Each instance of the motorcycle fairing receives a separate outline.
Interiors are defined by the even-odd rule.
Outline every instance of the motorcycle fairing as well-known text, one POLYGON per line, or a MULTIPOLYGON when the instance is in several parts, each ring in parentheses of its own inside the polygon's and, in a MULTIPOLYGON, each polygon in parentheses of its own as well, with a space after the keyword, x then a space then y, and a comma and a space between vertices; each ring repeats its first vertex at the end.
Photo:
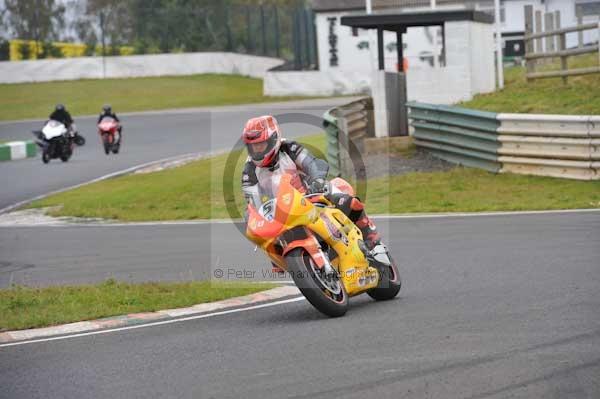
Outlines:
POLYGON ((282 177, 277 196, 274 201, 275 207, 273 218, 269 221, 255 209, 252 205, 248 204, 248 220, 246 234, 249 239, 254 242, 264 250, 275 265, 286 271, 287 269, 284 257, 292 248, 304 247, 318 267, 324 266, 323 252, 316 237, 318 237, 337 253, 338 257, 331 263, 338 271, 349 295, 356 295, 376 286, 379 278, 377 270, 369 265, 359 243, 362 239, 362 233, 342 211, 333 207, 317 207, 291 186, 289 174, 282 177), (285 239, 286 234, 300 228, 306 229, 306 238, 298 237, 290 242, 285 239), (332 234, 332 227, 341 234, 332 234))

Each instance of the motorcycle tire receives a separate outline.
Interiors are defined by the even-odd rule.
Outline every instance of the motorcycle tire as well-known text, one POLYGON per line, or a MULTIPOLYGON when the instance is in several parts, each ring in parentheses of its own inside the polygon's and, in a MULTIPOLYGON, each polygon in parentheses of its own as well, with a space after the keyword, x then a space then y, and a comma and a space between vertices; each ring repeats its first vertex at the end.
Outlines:
POLYGON ((118 154, 120 149, 120 145, 116 144, 115 146, 114 144, 112 150, 113 154, 118 154))
POLYGON ((104 134, 102 137, 104 149, 105 154, 108 155, 109 155, 111 148, 111 143, 110 145, 108 134, 104 134))
POLYGON ((61 161, 64 162, 68 162, 70 158, 70 155, 62 155, 64 156, 60 156, 61 161))
POLYGON ((44 164, 48 164, 49 163, 51 158, 50 157, 49 153, 47 151, 43 151, 42 156, 42 161, 44 164))
POLYGON ((296 285, 309 302, 319 311, 324 314, 331 317, 338 317, 342 316, 347 312, 349 305, 349 299, 343 284, 336 272, 336 276, 339 292, 335 292, 325 285, 321 279, 315 274, 319 272, 307 251, 303 248, 295 248, 286 255, 285 258, 288 268, 296 285))
POLYGON ((379 279, 378 286, 368 291, 367 294, 372 298, 378 301, 389 300, 397 296, 402 286, 402 281, 395 262, 390 255, 391 265, 377 264, 372 266, 378 269, 380 278, 379 279))
POLYGON ((79 146, 81 146, 85 145, 86 142, 85 137, 84 137, 80 135, 76 135, 74 138, 74 143, 79 146))

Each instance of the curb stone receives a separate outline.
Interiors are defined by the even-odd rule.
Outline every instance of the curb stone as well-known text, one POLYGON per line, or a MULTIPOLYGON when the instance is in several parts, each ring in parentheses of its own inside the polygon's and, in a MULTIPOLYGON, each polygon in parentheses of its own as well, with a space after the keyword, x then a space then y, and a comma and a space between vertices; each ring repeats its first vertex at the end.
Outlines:
POLYGON ((43 338, 67 334, 79 333, 110 328, 115 328, 145 323, 151 321, 164 320, 222 310, 276 300, 299 295, 299 290, 294 286, 286 285, 244 296, 232 298, 216 302, 203 303, 184 308, 170 309, 153 312, 135 313, 88 321, 84 321, 55 326, 34 329, 10 331, 0 333, 0 344, 10 343, 39 338, 43 338))
POLYGON ((35 157, 37 153, 37 146, 33 141, 29 140, 27 141, 13 141, 7 142, 0 144, 0 161, 6 161, 23 159, 33 157, 35 157))

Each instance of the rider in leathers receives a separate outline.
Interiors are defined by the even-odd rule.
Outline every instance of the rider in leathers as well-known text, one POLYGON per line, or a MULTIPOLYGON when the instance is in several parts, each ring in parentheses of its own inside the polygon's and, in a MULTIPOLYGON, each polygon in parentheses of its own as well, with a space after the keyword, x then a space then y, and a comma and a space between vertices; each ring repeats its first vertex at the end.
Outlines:
MULTIPOLYGON (((250 119, 246 124, 242 136, 249 154, 242 175, 242 188, 247 201, 253 204, 260 203, 259 192, 259 185, 261 181, 269 181, 274 171, 279 168, 283 168, 294 177, 291 182, 299 191, 307 193, 319 193, 331 191, 327 178, 329 166, 326 161, 315 157, 299 143, 282 139, 280 129, 275 118, 268 115, 250 119)), ((366 245, 371 254, 387 250, 381 242, 380 237, 375 226, 367 215, 362 202, 357 198, 344 193, 328 193, 328 199, 351 219, 361 231, 366 245)))

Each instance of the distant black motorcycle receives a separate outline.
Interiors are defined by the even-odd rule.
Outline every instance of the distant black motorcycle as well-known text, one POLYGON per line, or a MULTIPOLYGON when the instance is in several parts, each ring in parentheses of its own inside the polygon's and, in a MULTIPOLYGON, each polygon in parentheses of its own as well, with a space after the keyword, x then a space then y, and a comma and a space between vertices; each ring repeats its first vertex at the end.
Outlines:
POLYGON ((74 131, 74 129, 69 130, 63 123, 55 120, 48 120, 41 131, 33 131, 33 133, 39 140, 35 142, 42 149, 42 160, 45 164, 49 163, 51 159, 55 159, 59 158, 64 162, 68 162, 73 153, 74 144, 81 146, 85 144, 85 138, 74 131))

